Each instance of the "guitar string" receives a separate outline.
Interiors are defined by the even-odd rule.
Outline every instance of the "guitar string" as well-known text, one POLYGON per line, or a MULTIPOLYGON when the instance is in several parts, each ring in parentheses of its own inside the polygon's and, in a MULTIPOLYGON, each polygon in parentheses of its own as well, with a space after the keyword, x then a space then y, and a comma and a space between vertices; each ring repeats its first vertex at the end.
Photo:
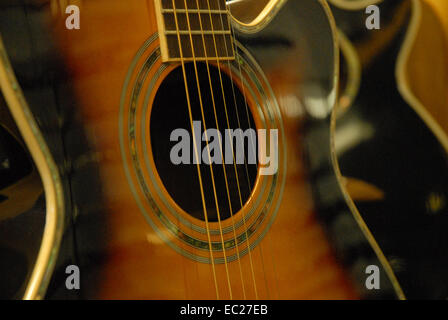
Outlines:
POLYGON ((194 67, 197 86, 199 101, 200 102, 201 114, 204 127, 204 133, 206 141, 208 157, 209 159, 209 165, 212 183, 215 203, 217 212, 218 223, 218 227, 220 232, 220 237, 223 253, 224 262, 228 287, 231 301, 233 298, 232 289, 230 281, 230 276, 228 267, 227 256, 225 247, 220 214, 220 211, 214 176, 213 166, 211 161, 211 157, 206 123, 204 110, 203 105, 201 88, 200 86, 198 72, 196 57, 191 29, 191 27, 188 8, 186 0, 184 0, 185 11, 191 48, 193 64, 194 67))
MULTIPOLYGON (((228 25, 231 30, 233 35, 232 39, 234 43, 235 53, 235 57, 237 61, 239 77, 243 80, 241 64, 242 59, 239 55, 236 44, 235 33, 234 27, 228 19, 228 25)), ((245 87, 246 86, 242 85, 242 91, 244 99, 245 105, 246 117, 249 128, 251 129, 251 125, 250 121, 249 110, 246 94, 245 87)), ((274 255, 271 253, 272 266, 274 270, 275 279, 277 291, 278 297, 280 294, 278 287, 278 278, 276 270, 274 255)), ((252 149, 255 154, 256 151, 256 147, 251 135, 251 141, 252 149)), ((267 243, 272 243, 272 241, 268 241, 271 233, 267 233, 266 236, 267 243)), ((261 248, 260 250, 261 255, 263 256, 261 248)), ((264 262, 264 258, 262 258, 262 262, 264 262)), ((266 275, 266 272, 263 273, 266 275)), ((266 282, 266 277, 265 280, 266 282)))
MULTIPOLYGON (((231 80, 231 85, 233 94, 234 104, 235 109, 237 117, 239 128, 241 127, 234 86, 232 72, 231 68, 230 61, 227 61, 229 71, 231 80)), ((269 300, 270 296, 269 287, 266 273, 266 269, 264 261, 263 247, 261 243, 259 247, 261 259, 266 290, 269 300)), ((248 170, 248 165, 246 161, 245 164, 247 185, 249 196, 251 192, 251 181, 248 170)), ((247 101, 244 94, 244 99, 246 108, 247 120, 249 128, 252 132, 251 123, 249 117, 249 113, 247 101)), ((232 31, 232 35, 231 40, 235 43, 234 33, 231 27, 230 20, 230 15, 228 15, 228 28, 232 31)), ((256 154, 255 146, 252 135, 249 135, 252 146, 252 150, 253 154, 256 154)), ((224 45, 228 56, 229 54, 228 48, 226 40, 224 41, 224 45)), ((222 15, 220 15, 222 29, 224 29, 224 23, 222 15)), ((218 7, 221 11, 221 4, 218 0, 218 7)), ((241 143, 244 147, 243 137, 241 135, 241 143)), ((239 67, 240 67, 240 60, 236 60, 239 67)), ((242 75, 240 72, 240 78, 242 82, 242 75)), ((235 44, 234 48, 235 52, 237 50, 235 44)), ((242 83, 243 88, 245 83, 242 83)))
MULTIPOLYGON (((226 190, 229 208, 231 217, 233 237, 234 239, 237 256, 238 264, 242 286, 243 298, 246 299, 246 292, 243 275, 239 248, 236 233, 234 217, 230 193, 227 176, 227 172, 224 159, 222 144, 222 139, 221 135, 218 136, 220 151, 221 149, 221 156, 223 171, 225 179, 226 190)), ((205 41, 204 29, 203 29, 201 13, 198 10, 198 15, 200 30, 202 35, 202 39, 204 51, 205 61, 209 82, 212 102, 215 120, 217 131, 220 132, 214 94, 210 72, 210 68, 208 60, 207 47, 205 41)), ((199 0, 196 0, 196 4, 198 9, 200 9, 199 0)), ((219 57, 216 58, 219 59, 219 57)))
MULTIPOLYGON (((187 100, 188 110, 191 128, 193 136, 195 136, 194 129, 192 111, 188 84, 182 45, 179 28, 177 13, 176 9, 175 0, 172 0, 173 10, 179 49, 180 58, 187 100)), ((200 168, 199 161, 195 161, 197 162, 197 169, 199 182, 200 186, 202 205, 204 213, 210 256, 213 276, 214 280, 216 296, 219 301, 219 292, 213 253, 212 249, 210 233, 207 211, 205 200, 205 194, 204 196, 202 177, 200 168)), ((196 143, 196 139, 193 139, 193 142, 195 154, 197 160, 199 159, 198 155, 198 151, 196 143)))
MULTIPOLYGON (((248 254, 249 256, 250 266, 256 299, 258 299, 258 293, 255 275, 253 264, 252 254, 248 237, 247 227, 246 220, 244 214, 243 217, 244 232, 245 232, 248 254)), ((232 154, 236 181, 237 183, 238 192, 241 208, 242 210, 244 205, 242 200, 241 191, 238 174, 236 166, 235 156, 233 148, 233 141, 230 134, 230 130, 229 131, 229 140, 231 143, 232 154)), ((230 126, 224 89, 221 72, 219 59, 217 59, 218 74, 219 74, 221 89, 223 97, 227 125, 229 129, 230 129, 230 126)), ((216 56, 218 57, 217 44, 215 35, 214 30, 213 21, 211 13, 210 2, 206 0, 208 7, 213 39, 215 51, 216 56)))

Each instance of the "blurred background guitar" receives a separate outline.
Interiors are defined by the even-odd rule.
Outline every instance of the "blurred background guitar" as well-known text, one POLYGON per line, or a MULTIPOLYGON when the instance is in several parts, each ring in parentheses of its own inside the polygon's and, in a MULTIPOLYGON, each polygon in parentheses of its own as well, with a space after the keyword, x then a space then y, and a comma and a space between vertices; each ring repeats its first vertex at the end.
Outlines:
MULTIPOLYGON (((422 203, 431 192, 443 196, 444 153, 426 117, 411 112, 416 105, 405 99, 378 101, 377 84, 388 81, 382 88, 399 97, 393 64, 401 49, 402 35, 412 23, 411 14, 425 12, 411 5, 384 3, 383 28, 390 33, 371 33, 364 28, 365 13, 359 10, 349 11, 335 1, 332 8, 343 37, 338 32, 328 3, 316 0, 284 1, 156 0, 93 0, 89 1, 10 1, 0 6, 1 57, 2 119, 2 180, 2 204, 8 207, 1 216, 1 264, 0 295, 6 298, 257 299, 319 299, 443 297, 447 287, 424 274, 428 265, 435 262, 443 269, 444 238, 437 233, 447 224, 439 218, 424 229, 432 241, 421 247, 426 254, 424 264, 413 261, 407 246, 395 239, 416 233, 415 225, 400 224, 402 234, 396 233, 399 214, 383 223, 368 219, 373 209, 381 218, 391 212, 388 203, 401 203, 412 197, 406 208, 422 203), (260 176, 261 163, 197 165, 173 165, 170 161, 170 132, 181 127, 193 135, 191 123, 196 119, 206 128, 278 129, 278 171, 272 175, 260 176), (404 141, 420 141, 426 163, 411 182, 422 186, 414 194, 403 188, 391 202, 386 202, 397 188, 394 182, 409 173, 385 166, 392 163, 381 151, 385 151, 381 137, 391 135, 393 130, 414 136, 404 141), (70 291, 65 288, 66 266, 73 264, 81 269, 81 290, 70 291), (381 290, 365 289, 366 266, 374 264, 381 269, 381 290), (76 4, 80 10, 80 29, 67 30, 65 7, 76 4), (368 61, 353 58, 358 39, 371 49, 368 61), (363 121, 372 127, 370 140, 357 139, 370 127, 359 126, 359 113, 363 121), (341 95, 338 99, 339 43, 342 49, 341 95), (365 167, 367 152, 376 153, 378 166, 365 167), (391 122, 378 129, 376 121, 385 117, 391 122), (365 70, 388 71, 382 78, 365 70), (439 172, 437 189, 432 183, 435 171, 439 172), (367 149, 356 149, 364 140, 367 149), (364 67, 376 61, 375 69, 364 67), (350 130, 340 130, 346 122, 350 130)), ((411 149, 400 148, 390 157, 399 164, 412 157, 411 149)), ((250 140, 243 142, 245 150, 253 145, 250 140)))
MULTIPOLYGON (((350 213, 354 216, 364 235, 377 254, 399 297, 444 299, 448 296, 446 275, 448 239, 446 235, 448 187, 448 141, 446 128, 448 104, 446 87, 448 70, 446 44, 446 23, 441 18, 441 6, 429 1, 376 1, 381 15, 381 27, 377 30, 368 30, 365 25, 367 15, 364 2, 330 1, 339 31, 339 39, 341 46, 341 94, 338 105, 333 111, 331 131, 331 154, 337 180, 344 197, 331 206, 334 214, 330 215, 333 227, 342 224, 346 230, 350 228, 342 223, 350 213)), ((355 258, 349 255, 347 259, 353 263, 364 256, 358 254, 355 258)))

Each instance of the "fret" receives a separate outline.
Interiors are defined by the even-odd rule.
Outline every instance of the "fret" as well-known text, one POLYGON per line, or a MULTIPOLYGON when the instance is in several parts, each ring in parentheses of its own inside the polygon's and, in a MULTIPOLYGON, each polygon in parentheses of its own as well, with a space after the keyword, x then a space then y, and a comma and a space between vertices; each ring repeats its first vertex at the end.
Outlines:
POLYGON ((226 5, 225 0, 199 0, 199 9, 195 0, 188 0, 186 9, 184 0, 176 0, 174 9, 172 4, 172 0, 155 0, 157 21, 159 33, 162 61, 167 62, 173 62, 180 61, 180 52, 178 34, 180 37, 183 56, 186 61, 192 61, 193 53, 197 61, 220 60, 234 60, 234 52, 231 29, 229 25, 229 14, 226 5), (193 40, 193 51, 191 45, 191 40, 193 40), (178 30, 176 27, 176 17, 177 21, 178 30))
POLYGON ((181 35, 189 35, 190 33, 193 35, 200 35, 204 34, 205 35, 219 35, 226 34, 231 35, 231 31, 211 31, 191 30, 192 31, 184 30, 176 31, 172 30, 174 31, 165 31, 165 34, 168 35, 177 35, 178 32, 181 35))
MULTIPOLYGON (((190 27, 192 31, 200 31, 201 27, 200 20, 202 24, 202 30, 207 31, 230 31, 230 28, 228 26, 228 14, 216 15, 212 15, 210 19, 210 14, 196 14, 188 12, 189 19, 190 23, 190 27)), ((176 31, 176 26, 174 13, 163 14, 164 26, 164 30, 172 30, 176 31)), ((177 13, 178 26, 180 31, 188 31, 188 27, 187 18, 186 14, 177 13)))
MULTIPOLYGON (((199 59, 197 58, 193 59, 192 57, 184 57, 183 61, 188 62, 199 61, 203 62, 205 61, 209 62, 213 62, 217 61, 216 57, 214 57, 208 56, 207 58, 203 57, 199 59)), ((219 61, 223 61, 234 60, 234 57, 219 57, 219 61)), ((180 61, 179 59, 178 61, 180 61)))

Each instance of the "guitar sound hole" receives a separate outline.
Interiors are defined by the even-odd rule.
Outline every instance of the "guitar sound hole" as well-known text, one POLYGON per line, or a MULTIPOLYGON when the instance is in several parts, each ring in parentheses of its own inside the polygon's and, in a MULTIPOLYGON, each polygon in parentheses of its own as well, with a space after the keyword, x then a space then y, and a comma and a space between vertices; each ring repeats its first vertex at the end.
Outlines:
MULTIPOLYGON (((153 156, 157 171, 166 189, 174 201, 184 210, 193 217, 205 221, 197 165, 193 163, 194 153, 194 146, 182 67, 177 67, 165 78, 156 94, 151 113, 150 124, 150 133, 153 156), (174 164, 170 156, 172 148, 180 142, 179 136, 175 141, 170 141, 171 133, 177 129, 184 129, 188 132, 189 150, 188 163, 174 164)), ((237 164, 225 162, 225 174, 222 163, 215 163, 211 164, 215 185, 214 189, 210 167, 201 160, 208 157, 206 141, 201 141, 198 152, 201 159, 200 170, 208 220, 212 222, 218 221, 217 201, 219 210, 220 220, 230 219, 231 214, 236 214, 248 200, 256 179, 258 165, 257 160, 248 162, 248 152, 254 152, 256 160, 257 139, 243 138, 244 163, 237 164), (204 157, 200 156, 204 150, 204 157)), ((234 138, 234 153, 231 148, 225 148, 225 140, 229 133, 224 130, 229 128, 226 116, 226 109, 231 130, 241 129, 245 131, 249 129, 256 130, 254 120, 249 109, 246 113, 246 104, 243 94, 235 83, 232 91, 232 81, 225 72, 221 71, 225 100, 223 96, 218 69, 210 64, 210 73, 219 131, 222 137, 223 153, 229 152, 230 157, 236 156, 236 143, 242 145, 242 138, 234 138)), ((217 129, 208 73, 205 63, 197 63, 205 123, 206 129, 217 129)), ((187 83, 189 90, 193 120, 201 123, 200 135, 204 133, 204 125, 202 118, 196 78, 193 64, 189 62, 186 66, 187 83)), ((221 154, 218 149, 214 159, 221 158, 221 154)), ((184 156, 184 152, 175 154, 184 156)))

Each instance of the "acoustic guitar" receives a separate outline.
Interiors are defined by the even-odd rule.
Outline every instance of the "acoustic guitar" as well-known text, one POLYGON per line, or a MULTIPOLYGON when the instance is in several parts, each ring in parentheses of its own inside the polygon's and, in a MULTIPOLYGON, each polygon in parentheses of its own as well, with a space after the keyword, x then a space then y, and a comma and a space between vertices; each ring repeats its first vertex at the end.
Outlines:
MULTIPOLYGON (((419 296, 443 297, 443 285, 436 286, 415 268, 409 278, 402 277, 386 242, 391 233, 385 226, 370 223, 364 214, 371 214, 351 204, 355 201, 381 206, 390 189, 376 180, 348 169, 374 174, 354 160, 340 157, 338 128, 343 118, 366 104, 345 100, 345 112, 339 116, 345 90, 338 99, 339 43, 347 53, 331 12, 339 13, 323 0, 233 0, 133 0, 33 1, 29 4, 7 4, 1 7, 0 83, 4 100, 0 106, 9 121, 0 120, 9 143, 1 160, 10 179, 5 188, 14 187, 31 199, 20 208, 2 189, 2 203, 8 207, 0 217, 0 229, 15 231, 3 236, 0 248, 2 266, 1 295, 9 298, 186 299, 308 299, 403 298, 418 291, 407 285, 417 278, 426 291, 419 296), (365 286, 366 268, 372 264, 380 267, 382 288, 368 291, 365 286), (80 290, 66 290, 67 265, 78 265, 81 275, 80 290), (333 182, 322 190, 322 166, 328 168, 333 182), (67 16, 75 15, 79 7, 80 27, 67 16), (32 188, 23 183, 24 177, 34 181, 32 188), (10 161, 13 154, 23 162, 10 161), (234 134, 238 128, 244 135, 234 134)), ((426 262, 444 265, 440 255, 428 254, 426 262)), ((373 141, 367 150, 377 152, 383 148, 373 141)), ((372 97, 359 90, 356 95, 364 102, 372 97)), ((373 88, 368 75, 357 81, 373 88)), ((406 132, 422 122, 418 116, 406 132)), ((343 76, 345 64, 355 61, 342 57, 343 76)), ((426 147, 431 153, 440 140, 426 147)), ((427 134, 427 126, 414 135, 427 134)), ((393 111, 390 119, 401 119, 393 111)), ((386 100, 383 107, 395 105, 386 100)))
MULTIPOLYGON (((149 299, 332 299, 355 298, 358 294, 334 257, 321 225, 317 222, 303 158, 303 145, 300 128, 310 108, 331 110, 336 100, 338 52, 333 18, 326 2, 313 0, 296 1, 152 0, 93 0, 89 1, 39 1, 27 6, 6 6, 10 19, 3 23, 2 67, 0 74, 3 95, 41 177, 46 203, 46 220, 40 248, 22 276, 24 285, 7 287, 12 296, 23 294, 25 299, 59 297, 149 299), (69 291, 65 288, 66 266, 78 265, 81 275, 80 290, 69 291), (79 30, 70 16, 78 11, 80 15, 79 30)), ((6 269, 14 270, 16 265, 12 262, 6 269)))
MULTIPOLYGON (((343 194, 343 200, 331 206, 334 213, 331 224, 336 231, 348 215, 354 216, 357 223, 379 259, 398 297, 416 299, 446 299, 448 292, 446 273, 448 240, 446 236, 448 187, 448 136, 446 132, 448 103, 446 92, 447 61, 446 50, 446 30, 443 26, 442 13, 431 1, 375 1, 381 15, 381 27, 377 30, 368 30, 365 26, 366 15, 365 8, 355 1, 350 2, 333 0, 332 8, 339 30, 339 39, 341 46, 341 70, 343 87, 338 105, 332 110, 331 137, 330 142, 332 165, 336 173, 337 182, 343 194)), ((347 257, 354 264, 369 255, 358 254, 357 258, 347 257)), ((353 241, 347 245, 352 249, 361 248, 353 241)))

